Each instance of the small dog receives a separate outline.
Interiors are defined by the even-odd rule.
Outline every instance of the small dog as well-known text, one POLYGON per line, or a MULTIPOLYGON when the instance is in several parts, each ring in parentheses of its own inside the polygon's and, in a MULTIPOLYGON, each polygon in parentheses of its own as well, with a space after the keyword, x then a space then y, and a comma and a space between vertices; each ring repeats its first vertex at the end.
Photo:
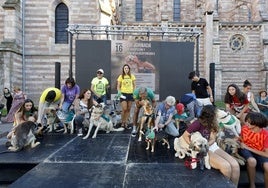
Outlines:
MULTIPOLYGON (((211 167, 209 163, 209 155, 207 154, 209 149, 208 142, 201 134, 199 131, 192 133, 191 136, 190 140, 191 140, 190 144, 187 143, 182 136, 174 139, 174 150, 176 151, 175 156, 175 157, 179 157, 181 159, 185 158, 186 155, 191 157, 192 159, 196 159, 197 157, 197 155, 202 155, 200 156, 204 157, 204 162, 205 166, 207 169, 211 169, 211 167)), ((191 169, 195 169, 197 166, 197 161, 195 161, 191 163, 191 169)))
POLYGON ((16 152, 22 150, 24 147, 29 146, 32 148, 34 148, 40 144, 40 142, 35 142, 36 140, 36 138, 34 134, 35 132, 36 125, 34 122, 30 121, 27 121, 20 124, 15 127, 14 128, 8 136, 8 139, 10 139, 10 143, 11 145, 8 149, 9 151, 16 152))
POLYGON ((67 113, 64 112, 60 110, 56 111, 56 114, 59 119, 63 124, 64 126, 64 130, 63 134, 66 134, 68 131, 69 128, 71 134, 75 133, 74 132, 74 122, 75 114, 71 111, 70 111, 67 113))
POLYGON ((144 131, 143 129, 149 128, 150 130, 152 126, 153 128, 154 120, 154 111, 152 106, 150 102, 151 101, 145 100, 143 100, 143 104, 145 105, 142 106, 143 110, 143 114, 140 120, 139 129, 139 136, 138 141, 142 141, 142 136, 144 135, 144 131))
POLYGON ((156 133, 155 132, 153 128, 153 127, 149 128, 148 128, 145 134, 146 136, 145 135, 145 140, 147 144, 146 150, 149 150, 151 145, 151 152, 154 152, 155 150, 155 145, 156 141, 161 141, 162 143, 162 145, 167 145, 167 149, 170 149, 170 145, 167 137, 167 133, 166 133, 162 130, 161 130, 156 133))
POLYGON ((57 124, 60 123, 60 119, 58 117, 56 113, 57 112, 55 108, 53 107, 48 107, 45 109, 46 121, 47 119, 46 125, 47 123, 48 132, 53 132, 55 129, 57 124))
POLYGON ((237 117, 224 111, 224 110, 217 109, 216 116, 217 114, 217 120, 219 124, 220 127, 223 128, 231 130, 233 134, 238 138, 241 132, 241 126, 240 122, 237 118, 237 117))
POLYGON ((93 127, 94 126, 96 126, 96 129, 92 137, 92 138, 96 138, 97 134, 99 130, 103 130, 107 132, 105 133, 109 133, 112 131, 123 131, 124 129, 123 127, 117 128, 117 129, 113 127, 113 124, 110 117, 108 115, 104 114, 104 105, 101 105, 97 106, 93 106, 93 108, 89 122, 89 126, 87 134, 83 139, 87 139, 88 138, 93 127))

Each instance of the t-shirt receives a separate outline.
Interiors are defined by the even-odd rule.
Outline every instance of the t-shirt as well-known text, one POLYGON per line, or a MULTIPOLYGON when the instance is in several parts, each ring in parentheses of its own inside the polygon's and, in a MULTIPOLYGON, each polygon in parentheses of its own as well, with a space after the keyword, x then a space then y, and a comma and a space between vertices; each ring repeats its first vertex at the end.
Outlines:
POLYGON ((64 85, 61 90, 63 92, 61 93, 65 95, 64 101, 70 103, 72 103, 75 99, 77 94, 78 96, 80 93, 80 87, 77 85, 73 86, 75 87, 69 88, 65 85, 64 85))
POLYGON ((117 80, 117 81, 121 82, 121 86, 120 90, 122 94, 123 93, 132 94, 134 89, 133 87, 133 83, 136 79, 134 75, 132 73, 131 76, 127 75, 124 75, 124 79, 121 74, 120 76, 119 76, 117 80))
POLYGON ((171 114, 172 116, 172 118, 175 113, 175 108, 176 107, 172 106, 168 109, 166 109, 164 101, 163 103, 160 103, 157 108, 157 115, 160 111, 161 113, 161 117, 163 117, 163 121, 166 122, 168 119, 171 114))
POLYGON ((60 101, 61 95, 61 90, 60 90, 57 88, 50 87, 52 88, 48 88, 43 91, 40 97, 40 102, 43 103, 45 102, 45 99, 49 91, 55 91, 56 95, 53 101, 54 102, 58 101, 59 99, 60 101))
POLYGON ((109 86, 109 82, 106 78, 102 77, 100 80, 98 77, 95 77, 91 82, 92 85, 94 85, 94 91, 99 95, 105 95, 106 93, 106 88, 108 84, 109 86))
POLYGON ((249 104, 249 102, 247 98, 244 98, 246 99, 242 102, 239 101, 238 97, 234 95, 233 97, 232 95, 232 103, 230 105, 231 108, 238 112, 241 112, 245 105, 248 104, 249 104))
POLYGON ((245 126, 242 126, 241 135, 242 142, 246 144, 249 147, 260 151, 264 151, 265 148, 268 148, 268 131, 264 129, 263 128, 260 132, 254 133, 256 132, 251 131, 247 125, 243 125, 245 126))
MULTIPOLYGON (((149 88, 147 88, 147 94, 146 98, 151 101, 155 99, 155 95, 153 91, 149 88)), ((139 88, 138 88, 136 89, 135 89, 133 93, 133 97, 135 100, 139 100, 140 99, 139 92, 139 88)))
POLYGON ((197 131, 201 133, 202 136, 208 140, 209 140, 210 136, 210 130, 204 126, 197 120, 195 121, 190 125, 189 124, 188 128, 185 130, 190 133, 190 134, 197 131))
POLYGON ((199 80, 197 82, 195 81, 192 82, 191 86, 191 90, 194 90, 195 92, 196 98, 208 98, 209 96, 208 92, 207 91, 207 86, 209 86, 209 85, 206 79, 202 78, 199 78, 199 80))

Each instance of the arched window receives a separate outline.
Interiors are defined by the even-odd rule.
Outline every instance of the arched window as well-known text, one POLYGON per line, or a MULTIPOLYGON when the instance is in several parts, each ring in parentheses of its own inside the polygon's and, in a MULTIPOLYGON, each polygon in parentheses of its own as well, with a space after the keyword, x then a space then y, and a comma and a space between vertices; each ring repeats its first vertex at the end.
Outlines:
POLYGON ((173 7, 173 21, 180 21, 180 0, 174 0, 173 5, 174 9, 173 7))
POLYGON ((60 44, 68 44, 68 33, 66 29, 68 27, 69 19, 68 7, 63 3, 59 3, 55 10, 55 43, 60 44))
POLYGON ((143 1, 141 0, 136 0, 136 21, 142 21, 143 17, 143 1))

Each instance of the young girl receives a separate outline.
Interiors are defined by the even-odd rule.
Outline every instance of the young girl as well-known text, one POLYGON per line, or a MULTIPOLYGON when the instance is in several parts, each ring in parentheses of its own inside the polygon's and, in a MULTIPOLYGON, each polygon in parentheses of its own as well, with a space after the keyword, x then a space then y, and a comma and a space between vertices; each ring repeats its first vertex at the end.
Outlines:
POLYGON ((249 107, 249 102, 246 95, 240 90, 236 84, 230 84, 227 88, 227 90, 225 96, 224 101, 226 108, 226 110, 230 112, 231 114, 236 115, 237 118, 241 120, 242 125, 245 121, 245 117, 249 110, 248 105, 249 107))
POLYGON ((92 106, 98 104, 94 99, 93 101, 92 92, 88 89, 84 89, 78 97, 79 101, 77 100, 75 103, 75 112, 76 116, 74 120, 75 122, 76 128, 78 132, 78 136, 82 136, 84 131, 85 131, 84 128, 83 124, 82 124, 85 119, 89 120, 92 106))
POLYGON ((15 118, 14 125, 17 125, 22 123, 26 121, 31 121, 36 122, 37 118, 37 111, 32 100, 28 99, 27 98, 15 114, 15 118))
POLYGON ((122 74, 118 77, 117 82, 117 86, 118 94, 120 97, 121 95, 120 100, 122 111, 121 117, 122 119, 122 124, 121 126, 128 129, 129 128, 127 124, 128 119, 129 119, 132 102, 134 101, 133 96, 133 92, 136 86, 136 79, 134 75, 132 73, 131 75, 130 66, 126 64, 125 64, 122 69, 122 74))
POLYGON ((267 123, 268 123, 266 118, 263 114, 256 112, 249 112, 245 118, 246 123, 247 124, 242 127, 241 136, 241 141, 242 141, 241 145, 242 149, 240 151, 241 155, 246 159, 247 165, 248 176, 250 185, 250 188, 255 188, 255 180, 256 168, 257 164, 261 166, 263 168, 264 172, 264 177, 265 187, 268 187, 268 131, 264 128, 267 127, 267 123))
POLYGON ((207 106, 203 106, 201 113, 197 120, 190 124, 182 136, 189 145, 190 141, 190 134, 194 132, 199 131, 202 135, 204 137, 207 139, 210 146, 209 149, 209 160, 211 167, 212 167, 221 171, 220 172, 228 178, 237 186, 239 181, 240 172, 240 168, 238 162, 231 156, 220 148, 218 146, 216 142, 216 135, 218 131, 218 125, 216 117, 216 108, 212 105, 205 105, 207 106))

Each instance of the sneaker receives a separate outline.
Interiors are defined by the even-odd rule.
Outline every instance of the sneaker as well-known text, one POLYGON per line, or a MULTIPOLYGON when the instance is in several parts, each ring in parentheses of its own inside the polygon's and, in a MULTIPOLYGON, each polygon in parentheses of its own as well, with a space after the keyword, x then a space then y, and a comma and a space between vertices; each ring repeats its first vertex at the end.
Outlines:
POLYGON ((79 129, 78 132, 77 136, 81 136, 79 137, 83 136, 82 129, 79 129))
POLYGON ((59 133, 57 132, 63 132, 64 131, 64 127, 57 127, 55 131, 55 132, 59 133))
POLYGON ((132 133, 131 131, 131 136, 134 137, 136 136, 137 132, 136 128, 133 128, 132 133))

